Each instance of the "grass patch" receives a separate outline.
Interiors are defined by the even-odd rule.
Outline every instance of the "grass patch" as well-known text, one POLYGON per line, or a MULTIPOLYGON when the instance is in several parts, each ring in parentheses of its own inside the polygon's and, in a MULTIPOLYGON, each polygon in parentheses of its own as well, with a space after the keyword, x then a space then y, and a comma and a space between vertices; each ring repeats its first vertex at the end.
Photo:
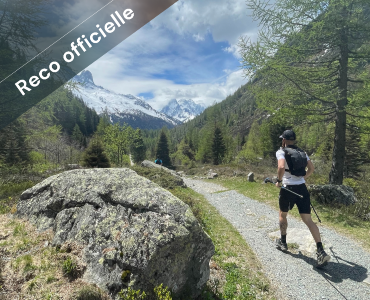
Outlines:
MULTIPOLYGON (((1 273, 3 280, 0 279, 0 284, 5 292, 5 299, 76 299, 75 295, 82 286, 80 279, 73 280, 68 276, 64 276, 65 272, 70 272, 74 270, 80 271, 79 267, 74 268, 77 257, 72 254, 68 254, 70 258, 70 263, 66 263, 63 269, 63 264, 67 259, 67 254, 62 253, 54 247, 45 247, 45 241, 51 242, 53 236, 51 232, 38 232, 34 226, 27 222, 12 219, 6 215, 0 217, 0 232, 6 237, 4 247, 0 248, 0 254, 4 253, 11 259, 4 262, 5 267, 1 273), (27 249, 23 251, 19 249, 22 244, 28 244, 27 249)), ((108 300, 109 298, 100 298, 108 300)), ((90 299, 88 298, 79 298, 82 299, 90 299)))
POLYGON ((20 236, 22 237, 27 235, 26 228, 25 230, 25 225, 21 223, 19 223, 14 227, 13 232, 13 236, 20 236))
POLYGON ((95 286, 91 285, 88 285, 84 286, 76 292, 75 297, 74 295, 73 299, 78 300, 108 300, 109 298, 102 290, 95 286))
POLYGON ((73 278, 77 276, 77 264, 69 257, 68 257, 63 261, 62 266, 62 268, 64 275, 68 277, 73 278))
MULTIPOLYGON (((351 207, 329 206, 318 203, 313 199, 311 202, 320 218, 323 226, 334 229, 340 233, 356 240, 366 249, 370 251, 370 241, 369 237, 370 233, 370 222, 362 220, 362 219, 350 213, 351 207)), ((242 194, 248 197, 270 205, 278 211, 279 207, 278 199, 279 189, 272 184, 264 184, 253 182, 249 182, 243 178, 220 178, 215 180, 216 182, 228 189, 233 189, 242 194)), ((288 214, 292 215, 300 220, 300 216, 296 206, 288 214)), ((314 211, 310 212, 315 223, 319 223, 314 211)))
POLYGON ((287 243, 288 249, 299 249, 299 245, 296 243, 287 243))
POLYGON ((212 258, 216 265, 220 267, 226 278, 225 282, 219 282, 214 285, 209 287, 215 296, 224 299, 274 299, 274 293, 270 289, 268 280, 261 271, 261 265, 253 252, 238 231, 223 217, 218 212, 203 196, 188 188, 178 188, 171 190, 172 193, 191 207, 195 215, 205 231, 209 234, 215 246, 215 254, 212 258))

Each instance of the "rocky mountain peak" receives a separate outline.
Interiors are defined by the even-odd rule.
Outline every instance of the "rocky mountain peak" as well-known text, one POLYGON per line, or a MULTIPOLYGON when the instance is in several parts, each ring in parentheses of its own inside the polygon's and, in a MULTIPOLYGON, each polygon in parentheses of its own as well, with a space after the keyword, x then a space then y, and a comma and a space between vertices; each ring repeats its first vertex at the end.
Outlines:
POLYGON ((196 116, 203 112, 205 108, 201 105, 196 103, 191 99, 173 99, 169 101, 169 102, 166 106, 162 108, 161 112, 174 118, 182 122, 185 122, 192 119, 196 116))
POLYGON ((91 72, 87 70, 83 70, 81 74, 74 77, 75 80, 82 83, 90 83, 95 85, 93 78, 93 76, 91 72))

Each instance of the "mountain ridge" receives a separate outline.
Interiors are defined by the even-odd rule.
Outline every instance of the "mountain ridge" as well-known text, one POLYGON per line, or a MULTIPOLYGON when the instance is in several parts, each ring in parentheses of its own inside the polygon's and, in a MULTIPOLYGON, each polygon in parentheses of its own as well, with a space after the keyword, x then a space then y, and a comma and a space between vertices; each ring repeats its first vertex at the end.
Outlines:
POLYGON ((83 84, 80 85, 72 91, 74 95, 82 98, 88 107, 93 108, 99 114, 107 113, 111 122, 123 125, 125 123, 134 128, 147 129, 158 129, 164 126, 171 128, 177 125, 181 124, 181 122, 167 115, 152 108, 148 103, 141 99, 130 94, 119 94, 104 88, 95 84, 92 73, 85 69, 81 74, 75 76, 71 81, 71 82, 83 84))
POLYGON ((193 119, 204 111, 205 109, 202 105, 195 103, 193 100, 189 99, 172 99, 166 106, 161 109, 161 112, 184 123, 188 121, 193 119))

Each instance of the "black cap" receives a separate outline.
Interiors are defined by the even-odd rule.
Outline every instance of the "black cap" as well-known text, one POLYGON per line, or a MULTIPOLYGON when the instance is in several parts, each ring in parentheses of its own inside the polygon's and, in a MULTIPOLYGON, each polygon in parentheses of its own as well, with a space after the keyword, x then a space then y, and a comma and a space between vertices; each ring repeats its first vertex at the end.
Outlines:
POLYGON ((296 140, 296 136, 294 132, 295 131, 289 130, 285 130, 281 136, 279 137, 282 138, 283 138, 287 140, 296 140))

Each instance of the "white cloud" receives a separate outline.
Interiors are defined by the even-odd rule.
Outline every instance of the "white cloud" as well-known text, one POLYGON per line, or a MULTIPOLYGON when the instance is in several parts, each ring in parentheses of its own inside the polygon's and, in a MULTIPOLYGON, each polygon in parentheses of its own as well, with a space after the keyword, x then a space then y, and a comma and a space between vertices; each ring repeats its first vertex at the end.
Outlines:
MULTIPOLYGON (((87 68, 93 73, 95 83, 118 93, 137 95, 143 93, 152 93, 155 97, 146 101, 156 109, 160 109, 172 99, 188 98, 207 106, 220 101, 234 93, 236 89, 248 81, 243 77, 242 70, 223 69, 224 75, 215 80, 208 63, 212 63, 211 53, 199 55, 196 49, 187 43, 188 39, 193 39, 197 42, 205 41, 205 35, 211 34, 215 42, 226 41, 230 46, 222 50, 231 53, 239 59, 237 43, 241 35, 246 34, 253 36, 256 31, 256 27, 247 16, 247 8, 244 0, 180 0, 167 10, 87 68), (186 77, 186 81, 191 84, 178 84, 169 76, 159 76, 170 72, 186 77)), ((226 69, 231 67, 225 65, 226 69)))
POLYGON ((244 78, 242 70, 238 70, 228 74, 227 76, 223 76, 218 82, 186 85, 169 85, 153 90, 154 98, 148 101, 155 109, 160 109, 168 103, 172 99, 189 98, 198 103, 208 106, 215 102, 219 102, 225 99, 229 95, 233 94, 238 88, 246 83, 248 79, 244 78))
POLYGON ((190 34, 193 35, 195 31, 199 36, 204 36, 207 32, 211 33, 215 42, 225 41, 232 45, 236 45, 241 35, 246 35, 255 37, 257 30, 257 23, 253 22, 250 16, 251 12, 247 8, 245 0, 180 0, 156 18, 150 22, 152 25, 158 27, 165 27, 180 35, 190 34))
POLYGON ((205 40, 204 36, 202 36, 199 34, 193 34, 193 38, 196 42, 203 41, 205 40))

